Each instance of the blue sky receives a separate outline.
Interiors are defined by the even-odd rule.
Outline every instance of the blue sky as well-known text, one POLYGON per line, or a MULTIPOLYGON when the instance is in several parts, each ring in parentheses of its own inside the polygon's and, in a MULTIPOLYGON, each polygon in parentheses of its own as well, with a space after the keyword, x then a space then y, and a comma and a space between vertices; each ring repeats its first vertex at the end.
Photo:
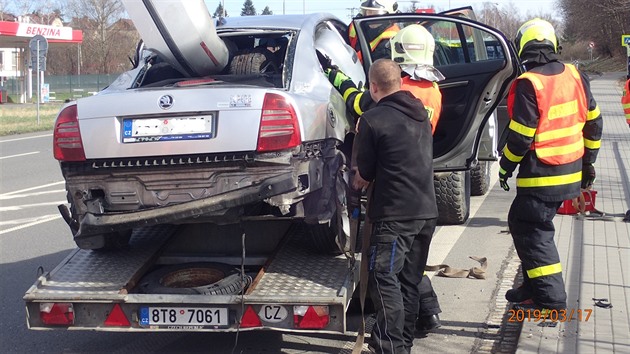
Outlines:
MULTIPOLYGON (((276 14, 283 14, 283 4, 285 14, 296 14, 316 12, 331 12, 344 21, 349 22, 352 11, 356 14, 360 5, 365 0, 256 0, 252 0, 255 10, 260 13, 267 6, 276 14)), ((475 9, 482 7, 484 3, 494 4, 500 9, 511 2, 515 4, 518 3, 518 7, 522 15, 530 14, 547 13, 553 13, 555 0, 526 0, 522 1, 500 0, 487 1, 483 0, 434 0, 432 1, 414 1, 418 8, 434 6, 438 11, 453 8, 471 5, 475 9)), ((239 16, 245 0, 223 0, 224 4, 229 16, 239 16)), ((205 0, 210 12, 214 12, 217 6, 222 0, 205 0)), ((398 1, 399 7, 404 8, 412 5, 412 1, 398 1)))

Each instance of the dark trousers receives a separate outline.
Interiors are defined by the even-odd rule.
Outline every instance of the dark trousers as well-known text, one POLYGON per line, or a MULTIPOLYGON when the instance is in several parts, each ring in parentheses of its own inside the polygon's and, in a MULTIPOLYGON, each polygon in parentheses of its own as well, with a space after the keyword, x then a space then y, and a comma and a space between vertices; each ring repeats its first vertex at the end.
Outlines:
POLYGON ((566 309, 566 294, 558 252, 554 240, 555 229, 552 221, 558 209, 562 202, 546 202, 536 197, 527 195, 517 195, 512 204, 508 216, 509 228, 514 242, 515 248, 521 261, 524 281, 523 286, 532 293, 535 304, 540 307, 550 309, 566 309))
POLYGON ((434 290, 430 278, 424 274, 421 281, 419 291, 419 309, 418 316, 423 317, 430 316, 438 314, 442 312, 440 308, 437 295, 434 290))
POLYGON ((373 328, 371 338, 374 349, 379 353, 409 353, 413 344, 415 324, 419 308, 419 290, 422 276, 427 260, 431 239, 436 226, 436 219, 420 220, 377 222, 373 224, 369 261, 369 277, 368 288, 376 310, 376 322, 373 328))

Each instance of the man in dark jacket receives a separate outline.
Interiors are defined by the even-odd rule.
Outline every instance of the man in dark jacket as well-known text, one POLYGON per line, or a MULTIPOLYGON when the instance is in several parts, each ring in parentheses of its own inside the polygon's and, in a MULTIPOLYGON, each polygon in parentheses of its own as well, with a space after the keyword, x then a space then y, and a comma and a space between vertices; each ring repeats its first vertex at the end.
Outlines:
MULTIPOLYGON (((436 82, 445 78, 433 65, 433 58, 435 43, 433 36, 422 25, 412 24, 399 31, 390 41, 391 57, 401 67, 403 83, 401 89, 409 91, 417 98, 421 100, 427 111, 433 134, 441 114, 442 100, 442 95, 436 82)), ((329 69, 325 72, 333 86, 341 93, 346 102, 347 110, 353 117, 357 118, 376 105, 368 91, 359 90, 351 79, 342 72, 336 69, 329 69)), ((421 280, 418 319, 416 323, 416 332, 424 333, 440 327, 439 314, 441 310, 438 299, 429 277, 424 275, 421 280)))
POLYGON ((413 344, 415 323, 419 307, 419 286, 427 259, 431 240, 438 216, 433 183, 433 160, 431 127, 426 110, 422 103, 409 92, 400 90, 402 83, 400 66, 390 59, 379 59, 373 63, 369 70, 370 94, 377 104, 360 118, 355 142, 357 171, 352 186, 357 189, 364 188, 372 181, 373 187, 368 214, 373 226, 369 254, 369 291, 377 311, 376 323, 373 328, 371 345, 377 353, 409 353, 413 344))
POLYGON ((547 310, 564 310, 567 306, 567 299, 559 256, 554 240, 554 228, 553 219, 563 200, 576 198, 580 193, 580 188, 589 190, 595 178, 594 164, 601 142, 603 123, 599 108, 591 93, 588 77, 578 71, 573 65, 561 63, 558 59, 558 43, 553 26, 549 22, 536 18, 522 25, 515 40, 519 56, 528 71, 520 76, 513 85, 508 96, 509 133, 500 163, 499 179, 502 189, 509 190, 507 180, 519 165, 518 175, 516 179, 517 193, 508 215, 508 223, 516 250, 522 263, 523 283, 518 289, 511 289, 505 294, 508 301, 547 310))

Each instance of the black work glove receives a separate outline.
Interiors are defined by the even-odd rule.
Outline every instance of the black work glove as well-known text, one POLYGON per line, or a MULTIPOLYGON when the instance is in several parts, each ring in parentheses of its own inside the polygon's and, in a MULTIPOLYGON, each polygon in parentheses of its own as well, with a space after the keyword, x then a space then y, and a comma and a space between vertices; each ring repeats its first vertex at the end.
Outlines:
POLYGON ((591 164, 584 164, 582 170, 582 177, 581 188, 584 189, 590 189, 596 178, 596 174, 594 166, 591 164))
POLYGON ((512 174, 511 172, 507 172, 502 169, 500 169, 499 172, 499 179, 500 185, 503 190, 508 191, 510 190, 510 188, 507 182, 508 178, 509 178, 513 175, 512 174))

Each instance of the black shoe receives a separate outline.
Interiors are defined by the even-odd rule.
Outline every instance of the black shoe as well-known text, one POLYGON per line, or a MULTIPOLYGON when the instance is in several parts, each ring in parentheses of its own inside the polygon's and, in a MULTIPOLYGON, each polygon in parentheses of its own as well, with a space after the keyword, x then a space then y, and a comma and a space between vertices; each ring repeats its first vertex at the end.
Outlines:
POLYGON ((441 323, 437 314, 433 315, 425 316, 418 317, 416 324, 416 331, 423 332, 428 332, 437 328, 441 327, 441 323))
POLYGON ((507 301, 515 303, 520 303, 525 301, 531 299, 533 295, 530 290, 529 290, 522 286, 518 287, 520 288, 514 289, 510 289, 506 292, 505 297, 507 301))

